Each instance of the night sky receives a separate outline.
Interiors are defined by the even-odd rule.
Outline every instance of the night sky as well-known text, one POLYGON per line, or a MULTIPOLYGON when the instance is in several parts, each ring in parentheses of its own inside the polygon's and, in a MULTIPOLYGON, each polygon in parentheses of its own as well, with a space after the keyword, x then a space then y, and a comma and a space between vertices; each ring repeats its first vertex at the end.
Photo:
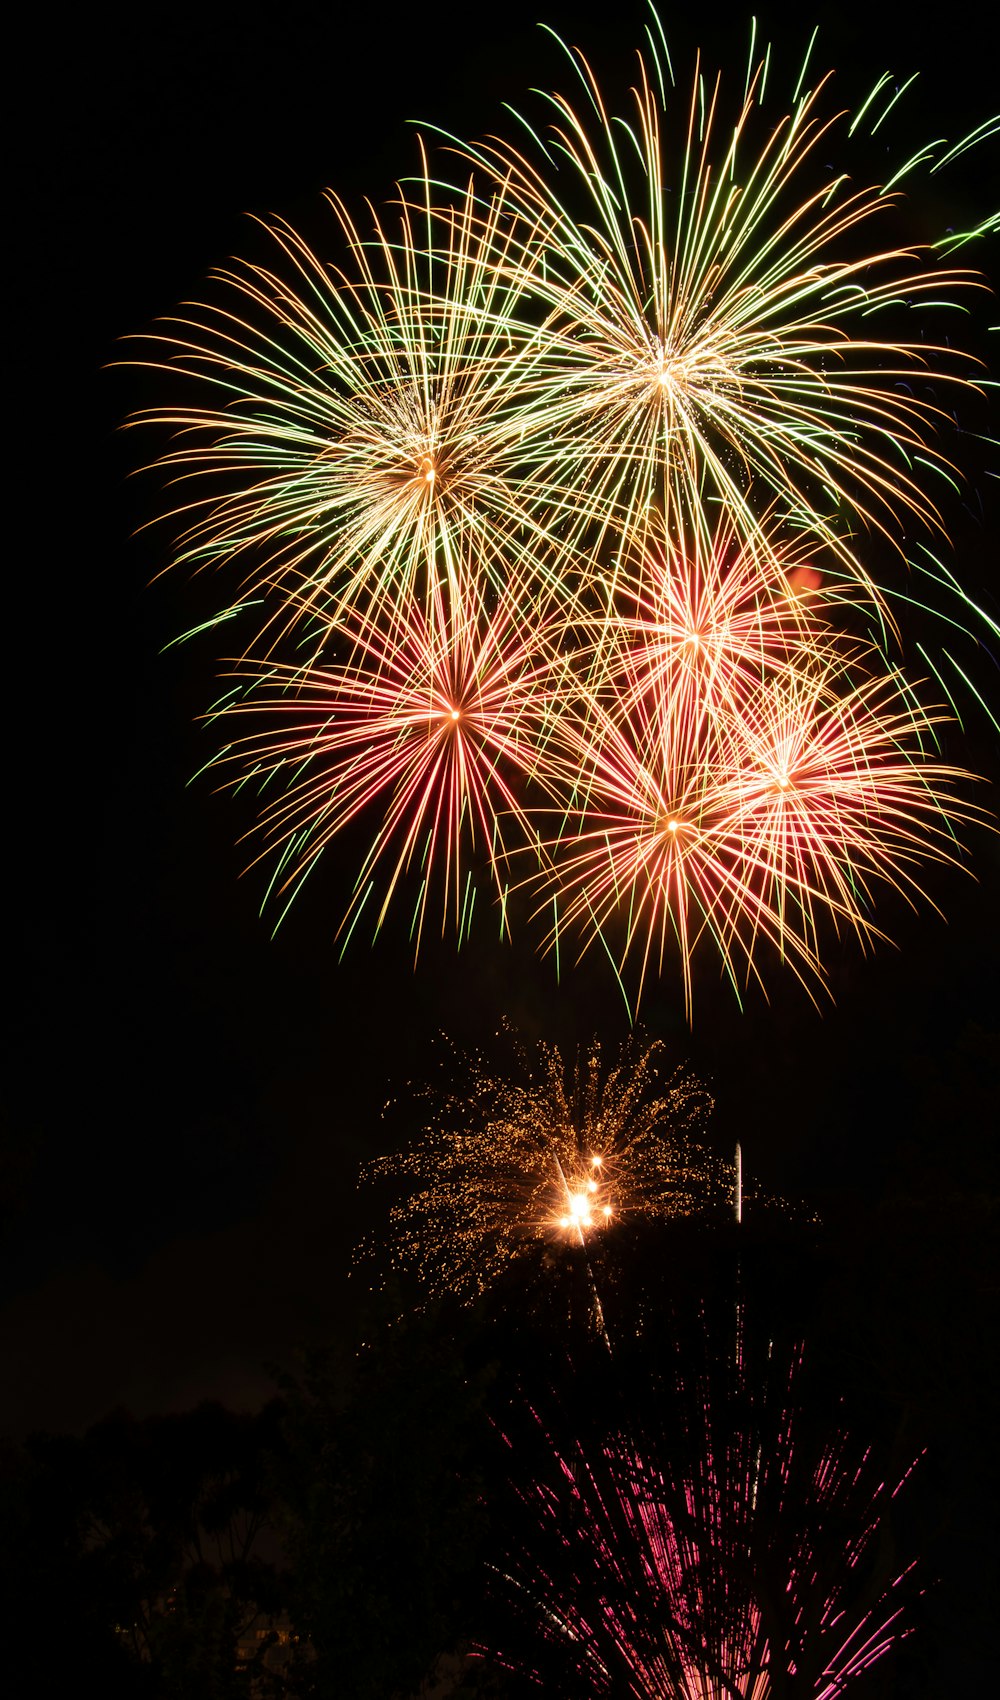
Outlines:
MULTIPOLYGON (((247 810, 194 775, 211 756, 211 733, 196 723, 215 695, 218 638, 163 648, 213 608, 213 585, 159 573, 170 557, 158 475, 133 475, 150 447, 119 425, 156 393, 154 378, 111 366, 141 334, 250 240, 247 213, 278 213, 323 243, 322 188, 380 202, 418 161, 412 118, 475 138, 502 122, 502 102, 525 103, 528 85, 567 86, 559 50, 534 28, 539 14, 623 81, 645 17, 635 2, 595 9, 515 3, 474 24, 466 6, 356 13, 292 0, 266 11, 207 2, 113 23, 100 9, 38 28, 21 67, 18 184, 25 230, 15 246, 14 429, 20 449, 7 493, 15 689, 7 699, 13 774, 10 901, 20 952, 12 970, 14 1111, 1 1169, 3 1430, 81 1428, 119 1404, 140 1415, 213 1398, 250 1407, 270 1394, 269 1364, 288 1363, 297 1344, 336 1337, 356 1296, 347 1275, 350 1247, 373 1207, 355 1197, 357 1162, 407 1137, 406 1091, 436 1069, 438 1032, 486 1048, 505 1017, 527 1038, 618 1040, 628 1028, 621 996, 596 954, 556 984, 552 964, 483 932, 468 951, 431 943, 415 972, 402 918, 371 947, 357 935, 341 962, 332 941, 352 870, 333 854, 275 941, 257 913, 264 883, 245 869, 247 810)), ((930 871, 927 888, 948 918, 888 902, 881 920, 901 945, 864 955, 850 938, 827 952, 835 1001, 818 1013, 790 976, 773 975, 742 1013, 710 963, 698 977, 693 1033, 685 1025, 679 976, 669 974, 643 998, 642 1025, 710 1081, 718 1105, 710 1138, 723 1153, 740 1137, 749 1174, 835 1218, 897 1184, 911 1126, 939 1107, 942 1173, 977 1173, 976 1140, 954 1096, 968 1046, 997 1031, 998 860, 995 839, 970 832, 971 872, 930 871)), ((760 17, 793 64, 818 21, 817 62, 836 66, 845 104, 883 69, 922 76, 891 139, 895 159, 911 136, 952 136, 992 110, 993 83, 980 6, 958 0, 924 33, 911 7, 771 8, 760 17)), ((972 477, 947 516, 962 577, 995 605, 997 508, 971 444, 972 477)), ((977 205, 996 159, 975 161, 918 210, 933 234, 977 205)), ((707 57, 743 75, 746 15, 707 6, 696 21, 707 57)), ((1000 763, 985 717, 973 713, 946 753, 995 779, 1000 763)), ((696 24, 663 10, 681 85, 686 84, 696 24)), ((975 677, 1000 700, 997 670, 980 655, 975 677)))

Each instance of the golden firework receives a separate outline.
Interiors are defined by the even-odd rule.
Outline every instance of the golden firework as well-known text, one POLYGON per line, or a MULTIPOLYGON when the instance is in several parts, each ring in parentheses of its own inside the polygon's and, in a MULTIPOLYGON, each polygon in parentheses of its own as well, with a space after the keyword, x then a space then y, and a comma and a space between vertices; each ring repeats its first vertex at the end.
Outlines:
POLYGON ((681 1067, 663 1081, 659 1073, 666 1048, 660 1040, 644 1045, 633 1038, 609 1067, 596 1040, 570 1064, 555 1045, 540 1044, 533 1068, 523 1057, 523 1080, 495 1077, 480 1060, 471 1061, 466 1089, 445 1101, 413 1147, 365 1165, 363 1179, 412 1183, 413 1191, 390 1209, 388 1242, 395 1266, 416 1273, 429 1291, 476 1295, 531 1243, 543 1240, 583 1245, 618 1222, 639 1216, 687 1215, 703 1207, 728 1177, 691 1138, 712 1112, 712 1098, 703 1084, 681 1067))

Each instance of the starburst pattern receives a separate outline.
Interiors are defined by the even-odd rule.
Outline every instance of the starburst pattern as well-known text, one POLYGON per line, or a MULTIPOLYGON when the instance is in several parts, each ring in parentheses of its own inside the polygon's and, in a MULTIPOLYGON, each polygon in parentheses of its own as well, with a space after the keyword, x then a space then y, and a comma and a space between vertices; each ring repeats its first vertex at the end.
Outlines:
POLYGON ((800 544, 783 550, 774 540, 767 552, 746 550, 724 524, 707 541, 699 530, 672 536, 660 522, 648 523, 618 575, 612 605, 596 644, 612 680, 623 677, 625 702, 653 699, 664 727, 687 728, 689 737, 701 721, 734 711, 758 690, 762 679, 789 676, 811 652, 831 643, 830 615, 838 604, 811 563, 812 553, 800 544))
POLYGON ((180 563, 242 562, 246 573, 236 608, 263 598, 279 627, 310 612, 334 627, 345 609, 374 610, 397 598, 430 594, 442 572, 455 576, 473 561, 483 581, 504 588, 514 573, 543 575, 547 542, 543 486, 518 475, 520 423, 511 402, 536 357, 537 334, 516 310, 526 284, 530 238, 520 237, 517 267, 507 266, 503 191, 483 209, 471 186, 453 205, 437 200, 426 166, 418 195, 401 199, 395 226, 374 216, 371 235, 363 234, 335 193, 327 195, 345 264, 325 263, 295 231, 277 219, 264 226, 278 251, 273 265, 249 264, 218 274, 218 296, 194 305, 160 334, 166 372, 195 380, 209 400, 148 409, 135 422, 171 426, 181 439, 160 463, 200 491, 179 510, 187 525, 178 556, 180 563))
MULTIPOLYGON (((891 887, 912 901, 921 890, 914 870, 933 861, 957 861, 954 824, 975 818, 975 808, 950 789, 967 775, 930 755, 937 716, 921 709, 901 676, 870 671, 873 657, 801 636, 797 652, 782 644, 758 673, 729 664, 721 687, 711 661, 682 644, 658 652, 655 624, 644 642, 620 651, 598 690, 585 691, 579 710, 558 720, 553 756, 576 785, 577 802, 550 843, 560 913, 550 943, 566 928, 582 927, 585 945, 601 937, 622 965, 637 960, 639 991, 649 971, 659 973, 669 950, 680 958, 689 1012, 693 993, 692 966, 700 944, 710 942, 737 988, 755 973, 763 947, 772 947, 806 984, 822 982, 821 924, 850 928, 863 942, 881 936, 871 916, 876 889, 891 887)), ((550 908, 546 883, 539 910, 550 908)))
POLYGON ((485 868, 502 907, 506 893, 503 873, 510 835, 531 839, 522 796, 526 786, 551 795, 545 756, 547 726, 562 664, 544 616, 523 625, 516 597, 479 599, 470 585, 464 594, 446 582, 429 601, 395 600, 381 617, 342 620, 335 633, 347 659, 295 669, 269 665, 223 711, 226 722, 256 720, 264 729, 247 734, 226 750, 224 759, 273 795, 262 810, 261 827, 273 865, 271 884, 286 906, 332 840, 363 813, 379 812, 380 824, 363 857, 341 930, 349 934, 366 904, 373 903, 375 928, 381 925, 397 886, 412 872, 416 893, 412 932, 417 950, 430 904, 440 901, 443 929, 450 914, 460 940, 471 919, 474 867, 485 868))
POLYGON ((477 1061, 467 1065, 462 1090, 439 1106, 431 1124, 413 1147, 367 1165, 363 1178, 410 1182, 410 1194, 390 1208, 389 1235, 393 1259, 402 1269, 415 1270, 429 1291, 480 1292, 527 1246, 540 1239, 586 1246, 591 1236, 635 1216, 688 1214, 703 1206, 722 1185, 722 1172, 690 1138, 711 1112, 711 1099, 703 1084, 680 1068, 664 1083, 657 1078, 665 1046, 631 1041, 609 1067, 596 1040, 572 1066, 554 1046, 540 1045, 533 1070, 523 1057, 521 1080, 498 1077, 477 1061))
POLYGON ((944 338, 878 336, 881 319, 902 307, 953 302, 974 282, 972 274, 942 270, 934 255, 879 242, 891 200, 883 185, 855 188, 847 172, 831 177, 826 161, 856 127, 830 104, 829 77, 808 88, 804 65, 791 109, 773 123, 765 116, 766 55, 748 66, 745 91, 729 105, 722 77, 707 80, 699 61, 687 100, 677 95, 666 41, 655 13, 647 54, 639 54, 632 114, 610 110, 595 72, 579 51, 565 49, 584 96, 578 107, 562 94, 545 95, 549 128, 522 117, 524 150, 504 138, 463 150, 478 170, 492 171, 524 218, 525 257, 542 232, 545 265, 532 267, 532 287, 550 334, 528 383, 539 428, 532 449, 539 473, 632 531, 653 501, 695 529, 718 503, 748 547, 759 542, 762 510, 776 500, 783 518, 829 549, 847 573, 880 599, 851 525, 899 537, 901 524, 939 525, 925 472, 950 472, 935 443, 951 387, 971 381, 944 338))
POLYGON ((277 219, 265 226, 273 257, 220 272, 213 291, 162 330, 151 361, 183 385, 182 399, 139 416, 179 434, 162 461, 188 495, 178 560, 237 568, 237 596, 207 621, 257 622, 213 721, 225 739, 225 774, 261 786, 263 853, 279 917, 333 843, 353 842, 368 822, 338 937, 404 906, 417 950, 433 908, 461 942, 484 890, 506 934, 511 884, 533 883, 558 960, 563 936, 607 949, 629 999, 676 959, 691 1014, 696 956, 708 945, 737 991, 783 962, 814 992, 824 981, 824 938, 851 929, 864 946, 883 936, 874 908, 889 889, 916 900, 927 864, 960 861, 956 831, 979 816, 938 745, 943 717, 899 663, 889 605, 914 596, 882 583, 880 538, 938 526, 932 478, 951 475, 936 433, 971 366, 927 331, 925 311, 962 301, 973 278, 881 237, 897 188, 920 160, 941 167, 990 131, 920 152, 883 185, 859 186, 824 163, 860 126, 879 128, 894 101, 883 79, 850 124, 804 63, 789 109, 772 120, 765 99, 768 58, 753 47, 739 98, 697 68, 689 97, 680 98, 656 13, 628 116, 614 112, 588 62, 569 53, 585 99, 546 96, 549 130, 522 121, 523 147, 502 138, 457 150, 474 175, 448 186, 426 156, 392 209, 361 225, 332 192, 333 260, 277 219))

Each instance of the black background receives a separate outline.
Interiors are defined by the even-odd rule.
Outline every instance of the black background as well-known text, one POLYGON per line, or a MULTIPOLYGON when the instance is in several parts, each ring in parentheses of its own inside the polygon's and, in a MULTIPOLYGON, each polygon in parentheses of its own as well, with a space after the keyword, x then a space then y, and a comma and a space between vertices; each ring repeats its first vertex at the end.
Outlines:
MULTIPOLYGON (((528 85, 568 86, 560 51, 537 30, 534 4, 477 15, 456 4, 363 13, 291 1, 265 13, 239 4, 33 18, 16 66, 15 186, 20 207, 8 356, 14 459, 7 494, 11 685, 7 698, 9 910, 22 949, 11 967, 14 1111, 3 1159, 2 1430, 83 1426, 120 1402, 140 1414, 214 1398, 252 1406, 272 1387, 264 1363, 285 1362, 298 1342, 336 1335, 355 1300, 346 1261, 370 1207, 354 1195, 358 1161, 406 1137, 407 1111, 383 1120, 382 1105, 434 1071, 436 1033, 486 1046, 504 1017, 529 1038, 616 1040, 628 1026, 623 1003, 596 957, 562 979, 527 946, 429 947, 415 971, 401 927, 338 958, 333 942, 342 876, 331 860, 326 895, 305 900, 274 942, 257 912, 262 890, 236 841, 248 819, 206 778, 187 784, 212 751, 196 720, 213 698, 217 643, 163 648, 211 605, 212 588, 167 574, 170 529, 153 524, 162 502, 156 474, 133 476, 149 449, 122 420, 156 393, 153 379, 112 365, 128 355, 126 339, 195 294, 208 271, 254 239, 245 214, 279 213, 321 241, 323 187, 379 202, 418 160, 410 118, 475 138, 501 122, 503 101, 525 104, 528 85)), ((982 1175, 990 1109, 955 1088, 965 1050, 996 1030, 997 858, 992 838, 971 834, 973 879, 932 871, 927 888, 949 919, 889 902, 883 920, 900 945, 864 956, 853 939, 828 949, 835 1002, 819 1012, 780 975, 742 1011, 709 972, 699 982, 692 1033, 670 975, 643 1001, 642 1023, 709 1079, 718 1103, 712 1138, 723 1152, 742 1139, 746 1169, 766 1187, 807 1198, 833 1218, 905 1181, 909 1129, 940 1107, 940 1174, 982 1175)), ((922 75, 886 140, 897 160, 911 137, 955 136, 991 110, 993 76, 980 7, 959 0, 927 30, 909 7, 772 8, 760 15, 761 35, 775 38, 788 86, 814 21, 821 25, 815 63, 838 67, 837 92, 850 105, 883 68, 922 75)), ((617 7, 539 10, 613 81, 626 79, 646 15, 632 0, 617 7)), ((964 580, 995 602, 996 502, 978 471, 948 518, 964 580)), ((748 18, 711 6, 694 19, 663 14, 683 89, 694 45, 742 79, 748 18)), ((996 161, 981 155, 924 200, 919 215, 935 233, 982 205, 996 161)), ((995 774, 998 755, 985 718, 971 715, 968 741, 953 737, 948 756, 995 774)))

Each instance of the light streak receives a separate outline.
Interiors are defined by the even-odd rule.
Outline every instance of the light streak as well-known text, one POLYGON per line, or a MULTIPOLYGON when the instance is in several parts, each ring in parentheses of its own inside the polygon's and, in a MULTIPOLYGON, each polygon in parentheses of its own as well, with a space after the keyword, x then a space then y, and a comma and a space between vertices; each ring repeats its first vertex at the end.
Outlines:
MULTIPOLYGON (((969 360, 925 334, 926 313, 963 304, 976 278, 880 237, 894 195, 825 162, 881 128, 901 93, 885 76, 849 124, 804 62, 790 107, 773 121, 765 110, 768 57, 753 44, 741 95, 697 71, 681 99, 656 12, 628 114, 613 111, 586 59, 568 52, 584 100, 547 95, 548 131, 519 120, 527 140, 457 147, 476 176, 448 187, 426 157, 391 209, 362 224, 330 193, 336 256, 328 261, 282 220, 264 223, 272 258, 234 264, 151 340, 144 363, 176 378, 181 398, 146 410, 135 421, 179 434, 160 462, 181 485, 179 564, 235 568, 237 596, 197 628, 255 629, 235 669, 240 686, 211 717, 225 739, 224 772, 260 785, 268 896, 282 914, 333 843, 367 831, 338 934, 344 946, 364 919, 377 932, 399 901, 418 952, 432 908, 462 942, 484 889, 509 928, 511 879, 533 883, 559 974, 568 936, 603 945, 633 1010, 649 978, 677 967, 690 1017, 697 957, 710 951, 737 992, 786 966, 817 996, 829 937, 852 931, 863 948, 882 937, 875 905, 890 890, 917 902, 928 864, 961 861, 956 831, 982 816, 959 792, 967 776, 935 751, 941 717, 896 664, 890 603, 909 596, 880 578, 879 539, 941 528, 928 477, 953 478, 937 439, 951 397, 971 388, 969 360), (895 328, 911 311, 920 323, 903 338, 895 328)), ((990 134, 987 123, 956 144, 934 143, 893 172, 896 186, 923 164, 937 172, 990 134)), ((978 624, 985 614, 939 562, 936 583, 978 624)))
POLYGON ((499 1664, 552 1691, 648 1700, 769 1700, 801 1690, 818 1700, 838 1700, 910 1630, 915 1566, 893 1552, 893 1502, 914 1468, 888 1475, 825 1392, 820 1421, 804 1375, 801 1348, 749 1349, 741 1306, 736 1351, 721 1360, 707 1334, 703 1361, 664 1363, 616 1383, 615 1360, 600 1362, 598 1388, 569 1363, 556 1390, 533 1387, 511 1398, 496 1423, 506 1494, 494 1496, 490 1589, 494 1615, 480 1649, 499 1664))
POLYGON ((679 95, 656 13, 647 50, 639 54, 632 112, 613 110, 584 54, 561 43, 583 96, 578 105, 561 93, 543 94, 548 126, 521 115, 523 148, 502 137, 463 150, 475 169, 491 173, 525 220, 525 265, 549 335, 529 380, 527 441, 543 483, 563 481, 567 502, 585 502, 628 537, 651 506, 664 505, 671 525, 697 529, 719 506, 750 549, 762 542, 761 515, 772 505, 880 601, 863 542, 873 529, 895 540, 914 523, 937 530, 941 518, 914 461, 950 477, 952 470, 936 445, 951 387, 970 384, 970 363, 956 358, 949 338, 879 336, 881 319, 962 302, 975 274, 943 270, 933 254, 883 242, 889 198, 880 184, 857 187, 847 169, 831 177, 828 161, 847 152, 852 130, 830 100, 829 77, 798 89, 792 106, 774 122, 765 113, 766 55, 749 66, 744 94, 729 100, 723 78, 707 79, 699 59, 687 99, 679 95), (545 264, 534 263, 541 234, 545 264))

